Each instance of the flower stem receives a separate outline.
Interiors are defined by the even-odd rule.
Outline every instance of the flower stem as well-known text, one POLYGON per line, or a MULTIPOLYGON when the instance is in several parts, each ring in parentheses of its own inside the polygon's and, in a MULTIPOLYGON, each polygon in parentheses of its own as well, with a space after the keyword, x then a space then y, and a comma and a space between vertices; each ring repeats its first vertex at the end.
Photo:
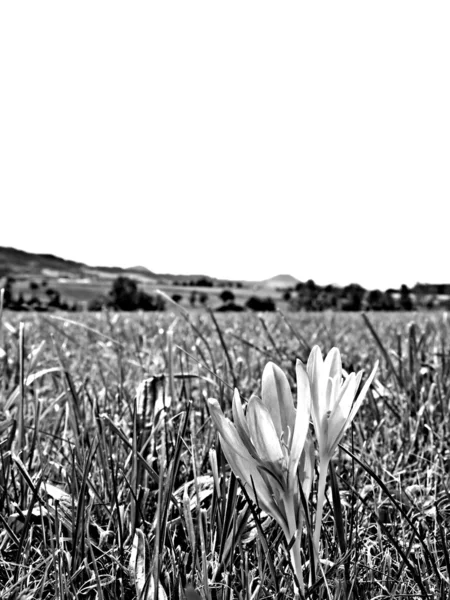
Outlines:
POLYGON ((313 539, 314 545, 317 555, 317 562, 319 559, 319 550, 321 526, 322 522, 325 497, 325 490, 327 473, 329 464, 329 460, 325 459, 320 461, 319 472, 319 477, 317 495, 317 501, 315 523, 314 537, 313 539))
POLYGON ((304 583, 302 570, 301 555, 300 553, 301 549, 301 537, 297 531, 297 536, 293 545, 290 551, 290 557, 294 567, 295 573, 297 577, 299 583, 300 595, 301 598, 304 598, 304 583))
POLYGON ((288 544, 292 541, 292 538, 295 534, 295 539, 290 550, 290 557, 299 585, 295 585, 295 598, 304 598, 305 591, 301 557, 301 526, 297 527, 297 518, 293 496, 291 496, 285 505, 288 523, 288 530, 285 534, 288 544))

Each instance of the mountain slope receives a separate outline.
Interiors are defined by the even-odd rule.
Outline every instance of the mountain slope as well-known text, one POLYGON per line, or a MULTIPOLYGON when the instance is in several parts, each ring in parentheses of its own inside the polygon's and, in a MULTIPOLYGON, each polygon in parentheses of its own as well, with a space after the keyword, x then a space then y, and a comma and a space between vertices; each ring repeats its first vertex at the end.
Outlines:
POLYGON ((101 267, 89 266, 83 263, 63 258, 50 254, 44 254, 32 253, 9 247, 0 247, 0 276, 10 275, 13 276, 44 277, 48 276, 52 277, 72 277, 77 278, 91 276, 103 277, 123 275, 133 276, 134 274, 143 277, 154 278, 155 274, 148 270, 141 267, 126 269, 118 267, 101 267))

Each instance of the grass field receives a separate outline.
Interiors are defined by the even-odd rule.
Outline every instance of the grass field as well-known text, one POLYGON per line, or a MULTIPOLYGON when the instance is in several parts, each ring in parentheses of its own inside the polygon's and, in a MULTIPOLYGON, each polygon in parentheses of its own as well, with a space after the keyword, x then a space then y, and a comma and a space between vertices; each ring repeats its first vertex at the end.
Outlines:
POLYGON ((310 496, 304 508, 304 526, 299 533, 306 597, 343 599, 406 598, 449 598, 450 564, 448 549, 450 498, 448 490, 450 368, 449 327, 445 313, 370 314, 370 321, 358 314, 241 315, 199 313, 34 315, 5 312, 0 318, 0 599, 72 598, 248 599, 293 598, 296 588, 289 548, 278 524, 251 501, 225 461, 205 400, 215 397, 230 418, 233 389, 237 387, 245 400, 260 392, 262 371, 269 360, 285 371, 295 396, 295 359, 306 361, 312 347, 318 343, 324 353, 336 345, 341 351, 344 368, 349 372, 365 369, 364 381, 377 359, 380 363, 375 381, 332 461, 328 476, 320 542, 319 567, 311 538, 317 506, 317 465, 310 496))

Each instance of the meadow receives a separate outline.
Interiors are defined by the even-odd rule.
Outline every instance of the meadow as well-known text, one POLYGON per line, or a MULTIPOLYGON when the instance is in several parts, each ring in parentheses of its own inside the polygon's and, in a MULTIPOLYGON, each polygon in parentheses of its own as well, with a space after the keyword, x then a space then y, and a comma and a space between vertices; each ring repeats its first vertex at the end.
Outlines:
POLYGON ((269 360, 285 371, 295 397, 295 359, 306 361, 313 346, 318 344, 324 353, 337 346, 347 373, 365 369, 364 381, 378 359, 380 364, 372 387, 334 456, 328 477, 322 524, 319 565, 313 550, 312 533, 317 500, 317 472, 306 505, 300 540, 306 598, 322 599, 449 598, 450 562, 448 551, 450 500, 448 489, 450 368, 449 327, 446 313, 307 313, 259 315, 173 312, 131 313, 24 314, 5 312, 0 317, 0 599, 31 599, 45 598, 261 600, 271 598, 295 598, 295 578, 286 541, 277 523, 253 503, 225 460, 206 400, 215 397, 230 418, 234 387, 245 400, 260 392, 262 371, 269 360))

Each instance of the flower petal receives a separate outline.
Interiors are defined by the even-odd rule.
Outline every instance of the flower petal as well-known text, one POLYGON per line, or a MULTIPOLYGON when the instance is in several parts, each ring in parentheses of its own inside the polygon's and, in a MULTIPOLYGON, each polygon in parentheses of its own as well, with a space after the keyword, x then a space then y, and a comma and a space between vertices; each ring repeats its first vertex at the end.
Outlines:
POLYGON ((351 373, 347 378, 342 389, 338 399, 334 407, 329 416, 328 425, 327 448, 322 449, 327 452, 330 456, 339 442, 343 434, 343 429, 348 419, 357 389, 357 385, 355 373, 351 373))
POLYGON ((326 411, 325 404, 325 392, 323 382, 323 358, 319 346, 315 345, 313 348, 308 359, 306 368, 310 383, 312 403, 311 408, 311 414, 315 432, 320 447, 325 442, 322 428, 322 418, 326 411))
POLYGON ((283 460, 284 454, 280 444, 279 438, 270 414, 268 410, 256 396, 253 396, 249 402, 247 410, 247 419, 252 441, 258 455, 262 463, 268 463, 271 465, 275 465, 283 460))
POLYGON ((269 362, 264 369, 262 377, 262 402, 270 414, 279 439, 281 439, 282 434, 286 443, 288 442, 289 428, 292 430, 292 425, 295 419, 295 413, 292 395, 289 383, 285 374, 278 366, 271 362, 269 362))
POLYGON ((341 356, 339 350, 334 346, 328 353, 325 359, 324 364, 324 372, 327 378, 331 378, 338 377, 338 382, 340 385, 342 378, 342 365, 341 356))
POLYGON ((326 393, 326 409, 325 413, 329 416, 330 412, 333 410, 336 405, 338 399, 341 386, 341 380, 336 376, 334 377, 330 377, 327 382, 326 393))
POLYGON ((329 452, 331 456, 337 446, 340 442, 344 434, 356 415, 364 399, 376 373, 378 366, 378 360, 363 387, 363 388, 351 407, 347 407, 346 404, 353 399, 359 385, 362 375, 362 371, 359 372, 354 379, 354 385, 355 387, 352 399, 351 392, 347 390, 338 404, 338 408, 342 407, 342 416, 347 414, 346 418, 343 422, 340 431, 334 430, 334 440, 330 434, 329 452), (345 398, 344 406, 340 407, 344 399, 345 398))
POLYGON ((274 503, 273 496, 259 470, 257 461, 252 458, 237 434, 234 424, 229 421, 224 415, 217 400, 215 399, 208 399, 208 403, 212 420, 219 432, 219 436, 223 452, 235 475, 240 479, 251 499, 259 504, 263 510, 274 517, 280 524, 283 528, 285 525, 285 519, 280 511, 274 503))
POLYGON ((350 418, 352 421, 356 414, 368 391, 377 371, 379 362, 377 360, 371 373, 366 381, 353 406, 350 414, 350 418))
POLYGON ((302 483, 302 488, 306 501, 308 501, 312 487, 314 476, 315 454, 314 443, 311 434, 308 433, 299 464, 299 470, 300 480, 302 483))
POLYGON ((286 527, 286 520, 274 501, 272 492, 261 475, 254 461, 250 462, 246 461, 238 454, 234 450, 224 438, 219 434, 222 450, 233 472, 240 480, 249 496, 259 507, 278 521, 282 528, 286 527))
POLYGON ((312 349, 307 362, 307 371, 310 381, 316 381, 322 377, 323 367, 323 359, 320 347, 317 345, 312 349))
POLYGON ((236 429, 242 441, 252 457, 257 459, 257 454, 255 449, 250 439, 250 434, 248 426, 245 417, 239 393, 237 389, 235 389, 233 399, 232 410, 233 414, 233 418, 236 429))
POLYGON ((249 461, 254 461, 254 460, 245 446, 238 433, 235 426, 223 413, 218 401, 210 398, 208 402, 211 417, 217 429, 224 440, 233 450, 237 454, 243 459, 249 461))
POLYGON ((289 485, 291 489, 295 487, 297 479, 297 471, 300 458, 305 442, 307 434, 309 430, 309 425, 311 406, 311 398, 310 385, 308 377, 304 367, 301 361, 297 360, 296 366, 297 384, 297 405, 295 422, 290 450, 289 467, 289 485))

